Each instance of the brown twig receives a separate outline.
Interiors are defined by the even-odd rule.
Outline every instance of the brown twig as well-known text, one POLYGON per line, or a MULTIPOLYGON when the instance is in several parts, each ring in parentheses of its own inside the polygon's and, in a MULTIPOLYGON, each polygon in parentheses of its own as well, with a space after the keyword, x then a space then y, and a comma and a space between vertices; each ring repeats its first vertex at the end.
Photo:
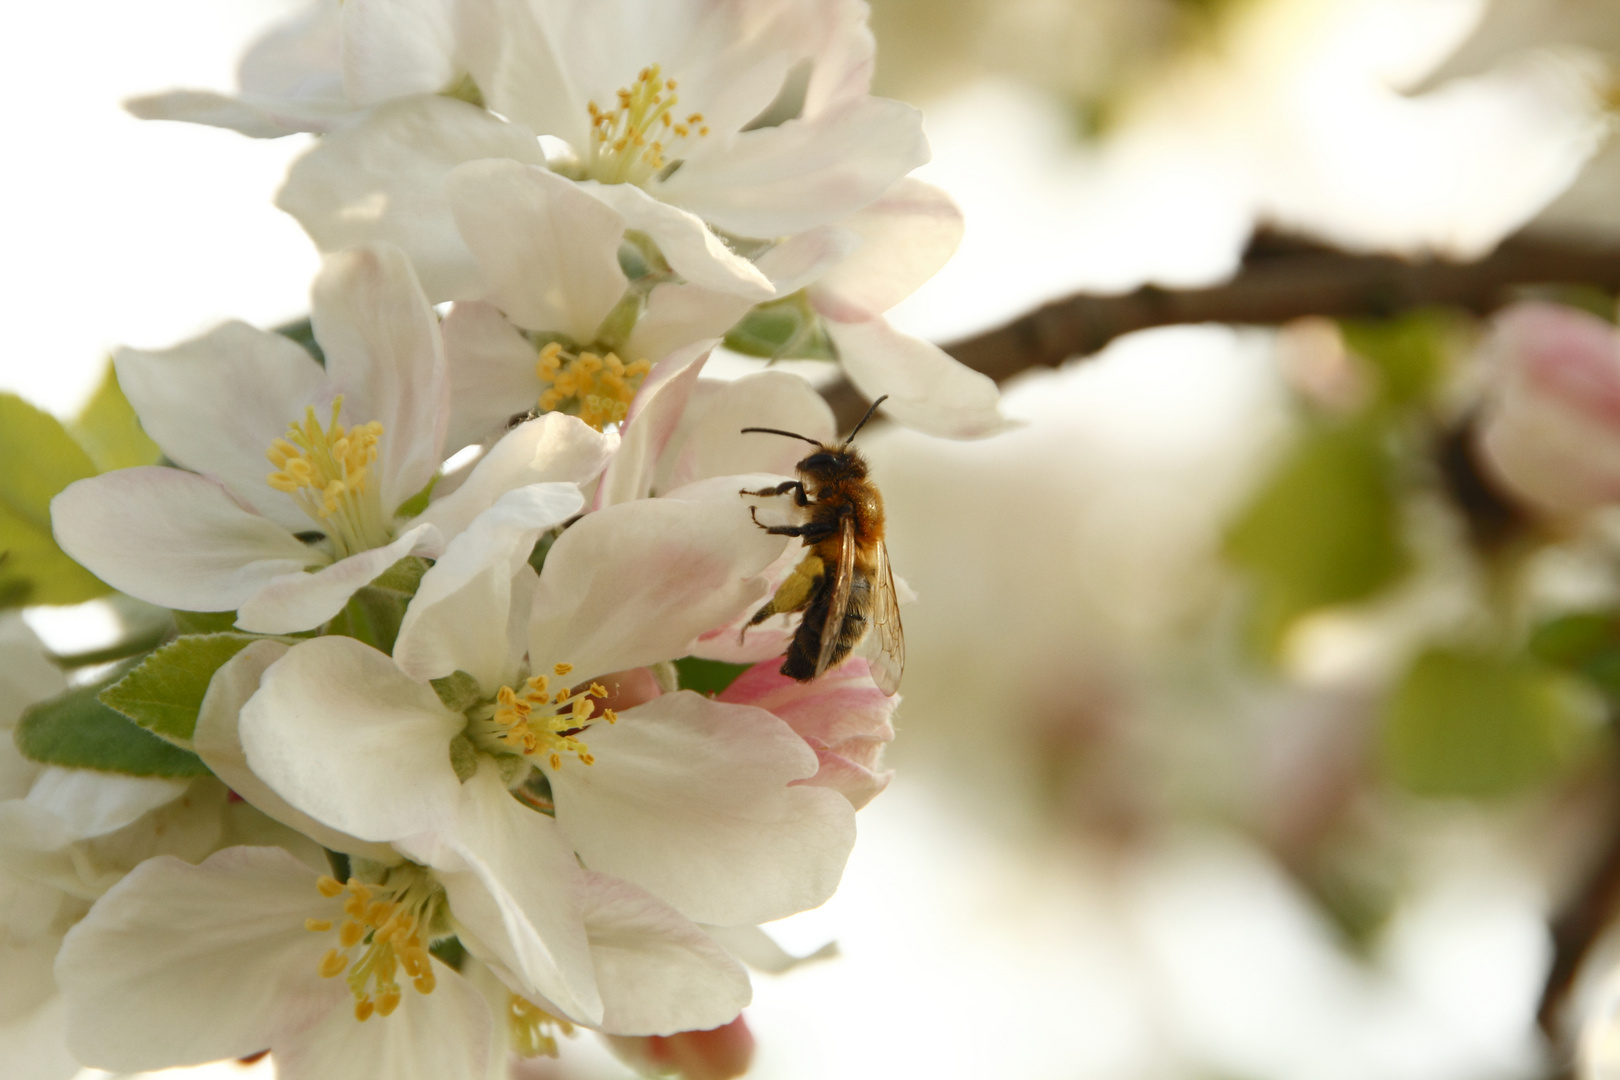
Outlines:
MULTIPOLYGON (((1469 264, 1438 260, 1409 261, 1385 255, 1355 255, 1271 234, 1260 234, 1251 245, 1240 270, 1227 283, 1202 289, 1168 290, 1148 285, 1123 295, 1078 294, 1043 306, 996 329, 946 345, 945 350, 970 367, 1000 381, 1033 367, 1058 365, 1071 358, 1090 355, 1124 333, 1160 326, 1209 322, 1276 326, 1302 316, 1379 317, 1430 305, 1455 306, 1484 315, 1512 299, 1515 288, 1542 284, 1591 285, 1610 291, 1620 290, 1620 250, 1521 236, 1507 239, 1491 255, 1469 264)), ((850 386, 839 382, 826 392, 844 429, 858 418, 866 403, 850 386)))
MULTIPOLYGON (((1605 830, 1593 863, 1564 907, 1551 919, 1549 927, 1553 942, 1553 955, 1537 1011, 1538 1025, 1556 1046, 1561 1040, 1561 1013, 1585 958, 1620 909, 1620 799, 1612 799, 1605 830)), ((1610 765, 1607 782, 1620 790, 1620 765, 1610 765)))

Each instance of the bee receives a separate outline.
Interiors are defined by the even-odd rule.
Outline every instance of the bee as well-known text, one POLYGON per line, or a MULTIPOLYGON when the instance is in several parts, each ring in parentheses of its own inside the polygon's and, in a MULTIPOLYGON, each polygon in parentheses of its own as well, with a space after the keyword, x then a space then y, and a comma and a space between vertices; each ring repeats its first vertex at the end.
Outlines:
POLYGON ((751 617, 741 633, 777 614, 803 612, 803 618, 790 643, 780 672, 804 683, 842 663, 856 648, 868 660, 875 683, 889 696, 897 691, 904 664, 904 641, 893 578, 884 541, 884 513, 881 495, 869 478, 867 462, 850 444, 887 396, 878 398, 842 445, 829 445, 796 433, 770 428, 744 428, 741 432, 775 434, 808 442, 817 449, 795 465, 800 478, 766 489, 740 491, 746 497, 773 497, 792 493, 796 505, 807 510, 804 524, 771 526, 758 522, 756 507, 749 507, 756 525, 771 534, 798 537, 809 550, 775 595, 751 617))

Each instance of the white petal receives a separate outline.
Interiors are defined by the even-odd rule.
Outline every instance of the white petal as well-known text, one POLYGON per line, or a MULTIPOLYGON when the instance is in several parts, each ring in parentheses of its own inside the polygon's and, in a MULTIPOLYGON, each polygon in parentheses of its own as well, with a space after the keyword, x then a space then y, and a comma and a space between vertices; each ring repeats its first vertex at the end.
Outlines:
POLYGON ((282 335, 261 331, 240 322, 228 322, 198 338, 159 353, 120 349, 114 358, 119 384, 141 419, 142 427, 173 461, 194 471, 221 479, 256 510, 293 531, 308 528, 311 522, 292 500, 265 482, 272 470, 264 455, 274 440, 284 435, 290 422, 304 420, 306 406, 327 407, 332 393, 326 373, 302 347, 282 335))
POLYGON ((431 994, 422 994, 405 984, 399 1006, 392 1015, 358 1022, 349 1008, 335 1008, 308 1029, 277 1044, 274 1054, 277 1080, 481 1080, 489 1074, 494 1040, 494 1020, 488 1003, 472 984, 436 959, 431 961, 437 984, 431 994))
POLYGON ((603 874, 588 873, 588 902, 585 919, 605 1010, 600 1028, 605 1033, 627 1035, 667 1035, 682 1031, 709 1029, 731 1021, 752 998, 747 972, 698 927, 640 888, 603 874))
POLYGON ((656 188, 658 197, 685 208, 722 229, 742 236, 771 237, 794 234, 837 220, 871 202, 903 175, 929 160, 919 112, 901 102, 868 97, 815 119, 793 119, 779 126, 741 133, 726 152, 691 160, 656 188))
POLYGON ((492 157, 505 157, 542 165, 545 157, 532 133, 467 103, 433 94, 382 104, 359 125, 325 135, 315 148, 293 165, 276 204, 297 218, 323 252, 382 241, 395 243, 407 252, 431 300, 476 299, 483 290, 476 263, 461 239, 450 210, 443 179, 463 162, 492 157))
POLYGON ((451 416, 445 449, 453 452, 503 429, 512 418, 534 409, 544 385, 537 374, 537 349, 491 304, 463 301, 453 305, 442 326, 451 382, 451 416))
POLYGON ((308 6, 271 26, 248 47, 237 66, 238 83, 247 95, 290 102, 295 101, 321 102, 334 106, 350 107, 343 85, 341 66, 341 0, 314 0, 308 6))
POLYGON ((590 132, 586 103, 564 71, 556 50, 558 45, 540 26, 539 18, 545 10, 524 0, 482 0, 461 5, 458 15, 458 30, 466 62, 489 107, 538 133, 556 136, 576 147, 584 147, 590 132))
POLYGON ((451 542, 435 565, 425 574, 403 620, 394 650, 394 660, 409 676, 421 680, 440 678, 461 669, 474 677, 490 694, 512 678, 523 651, 522 610, 514 627, 513 578, 527 568, 527 560, 540 534, 577 514, 584 502, 576 484, 547 482, 510 491, 451 542))
POLYGON ((454 917, 521 982, 526 994, 543 996, 578 1022, 595 1025, 603 1015, 583 922, 584 875, 551 819, 518 803, 502 783, 493 762, 485 760, 476 775, 461 786, 455 830, 429 839, 430 846, 411 849, 414 856, 435 866, 447 890, 454 917))
POLYGON ((862 247, 863 237, 840 223, 839 225, 824 226, 793 236, 771 248, 758 257, 755 265, 771 279, 778 296, 787 296, 809 285, 845 261, 862 247))
POLYGON ((703 339, 719 339, 753 307, 753 300, 736 294, 678 282, 657 285, 648 298, 647 305, 626 344, 626 355, 638 359, 661 357, 703 339))
POLYGON ((366 550, 340 560, 313 573, 292 572, 274 578, 240 604, 236 626, 249 632, 275 634, 294 633, 315 628, 337 615, 355 593, 401 559, 411 554, 433 554, 443 549, 443 539, 433 525, 417 525, 384 547, 366 550))
POLYGON ((463 237, 478 262, 488 289, 487 297, 517 325, 532 330, 565 333, 581 344, 594 340, 601 322, 623 295, 629 283, 617 260, 626 225, 624 216, 571 181, 545 168, 504 159, 470 162, 452 171, 447 182, 450 201, 463 237))
POLYGON ((620 444, 617 435, 598 432, 577 418, 561 413, 549 413, 513 428, 479 460, 471 475, 453 493, 432 503, 416 521, 436 525, 445 537, 454 537, 505 493, 527 485, 543 483, 566 483, 585 486, 598 476, 620 444))
POLYGON ((276 138, 300 132, 325 132, 353 116, 353 109, 345 102, 266 101, 250 95, 233 97, 209 91, 177 90, 158 94, 138 96, 124 100, 124 109, 139 119, 187 122, 233 130, 252 138, 276 138))
POLYGON ((239 736, 239 714, 242 707, 258 688, 264 671, 288 652, 287 643, 262 639, 249 645, 216 670, 202 702, 193 738, 193 748, 210 770, 237 795, 266 815, 313 839, 325 848, 385 863, 397 862, 398 857, 388 845, 365 842, 326 826, 292 807, 250 769, 239 736))
POLYGON ((603 475, 593 505, 599 507, 645 498, 650 492, 658 459, 677 428, 702 368, 717 342, 711 339, 697 342, 665 356, 654 365, 632 401, 621 429, 623 442, 603 475))
POLYGON ((838 310, 838 321, 859 321, 880 315, 914 292, 948 261, 961 241, 964 226, 962 211, 946 192, 920 181, 905 177, 875 201, 838 223, 865 242, 815 283, 814 290, 823 311, 838 310))
POLYGON ((758 576, 781 552, 785 542, 752 524, 741 498, 699 502, 653 499, 612 506, 586 515, 566 531, 548 553, 530 623, 530 654, 537 671, 559 662, 572 662, 580 679, 685 656, 692 639, 763 599, 766 583, 758 576))
POLYGON ((641 189, 629 184, 603 185, 588 181, 580 186, 624 215, 630 228, 640 230, 651 236, 672 268, 689 282, 704 287, 732 293, 757 302, 772 297, 775 291, 768 278, 753 263, 731 251, 698 215, 653 198, 641 189))
POLYGON ((338 906, 315 891, 315 874, 279 848, 237 848, 223 850, 195 867, 167 855, 144 862, 110 890, 65 938, 55 972, 68 1003, 68 1043, 76 1057, 99 1068, 135 1071, 201 1063, 252 1054, 270 1047, 281 1033, 305 1028, 349 995, 342 980, 321 980, 316 967, 331 939, 304 929, 306 918, 332 917, 338 906))
POLYGON ((386 842, 447 825, 459 797, 459 785, 449 760, 449 744, 466 720, 444 708, 431 688, 404 675, 386 655, 352 639, 332 635, 298 644, 264 673, 260 689, 241 710, 240 734, 250 767, 291 805, 333 828, 365 840, 386 842))
POLYGON ((52 499, 52 520, 57 541, 65 552, 112 586, 141 600, 183 610, 227 611, 235 609, 276 577, 328 561, 323 553, 305 546, 283 527, 241 507, 219 483, 176 469, 139 466, 76 482, 52 499))
POLYGON ((349 425, 378 421, 383 425, 374 468, 380 478, 382 507, 388 514, 426 485, 441 463, 449 411, 448 373, 436 316, 424 296, 404 252, 388 245, 346 251, 326 258, 312 289, 312 330, 326 357, 326 372, 336 390, 344 395, 344 416, 349 425))
MULTIPOLYGON (((52 991, 49 997, 32 1010, 0 1022, 0 1060, 8 1064, 8 1080, 70 1080, 82 1072, 82 1067, 69 1054, 64 1043, 66 1005, 59 994, 54 993, 54 983, 50 979, 49 962, 54 953, 54 942, 46 957, 45 978, 52 991)), ((10 974, 13 970, 13 954, 0 956, 0 962, 10 974)))
POLYGON ((679 453, 665 486, 666 490, 707 478, 757 472, 794 475, 796 463, 814 449, 802 442, 776 435, 741 432, 744 427, 768 427, 791 431, 822 442, 832 442, 836 428, 831 409, 804 379, 778 371, 764 371, 721 385, 709 398, 679 453))
POLYGON ((78 839, 102 836, 127 826, 150 811, 173 801, 185 793, 190 785, 190 780, 128 776, 85 769, 71 769, 52 766, 41 773, 26 797, 28 804, 47 810, 62 820, 78 839))
POLYGON ((616 724, 595 723, 582 735, 596 761, 592 766, 566 759, 559 770, 546 766, 557 804, 557 824, 587 867, 635 882, 695 921, 721 925, 759 923, 818 906, 834 893, 855 837, 854 812, 846 798, 830 790, 792 784, 817 773, 817 755, 785 723, 761 709, 720 703, 684 690, 623 712, 616 724))
POLYGON ((416 93, 433 93, 449 85, 456 75, 453 15, 454 3, 449 0, 343 0, 341 7, 342 74, 344 86, 355 105, 365 106, 416 93))
POLYGON ((999 392, 993 379, 966 367, 933 344, 896 331, 880 318, 861 322, 826 322, 826 329, 837 348, 843 369, 853 384, 870 399, 889 394, 882 410, 898 423, 925 434, 961 439, 983 438, 1015 426, 999 413, 999 392))
POLYGON ((769 974, 783 974, 803 964, 836 957, 839 950, 836 942, 829 942, 813 952, 803 956, 796 956, 785 949, 759 926, 709 927, 703 927, 711 938, 748 967, 769 974))
POLYGON ((52 663, 41 641, 19 614, 10 612, 0 615, 0 729, 11 729, 27 706, 60 693, 68 686, 61 670, 52 663))

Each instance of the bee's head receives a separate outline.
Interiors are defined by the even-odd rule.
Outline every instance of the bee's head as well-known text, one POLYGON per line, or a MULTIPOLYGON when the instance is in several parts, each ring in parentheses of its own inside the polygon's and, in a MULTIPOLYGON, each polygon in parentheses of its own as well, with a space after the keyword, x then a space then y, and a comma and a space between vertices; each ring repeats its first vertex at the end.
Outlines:
POLYGON ((802 475, 822 483, 841 478, 864 478, 866 474, 866 463, 851 449, 825 447, 798 462, 796 468, 802 475))

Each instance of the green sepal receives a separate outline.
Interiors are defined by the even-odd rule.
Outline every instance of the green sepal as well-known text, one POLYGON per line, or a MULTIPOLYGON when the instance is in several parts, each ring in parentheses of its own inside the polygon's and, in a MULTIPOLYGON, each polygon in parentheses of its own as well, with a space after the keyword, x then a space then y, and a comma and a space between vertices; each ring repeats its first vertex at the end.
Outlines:
POLYGON ((1549 778, 1572 760, 1594 728, 1592 701, 1571 678, 1527 656, 1438 648, 1422 654, 1389 696, 1383 715, 1383 763, 1390 778, 1410 791, 1424 796, 1488 798, 1510 795, 1528 789, 1549 778))
POLYGON ((432 941, 429 947, 429 952, 448 967, 459 972, 465 964, 469 955, 465 947, 455 935, 432 941))
POLYGON ((768 359, 802 359, 837 360, 837 352, 818 315, 801 292, 755 307, 727 332, 723 343, 728 349, 746 355, 768 359))
POLYGON ((673 661, 678 674, 679 687, 712 696, 725 691, 732 683, 753 665, 740 664, 704 659, 690 656, 673 661))
POLYGON ((229 632, 234 630, 237 617, 236 611, 216 612, 194 612, 175 610, 173 616, 177 630, 182 635, 205 634, 229 632))
POLYGON ((185 778, 206 775, 210 772, 197 755, 163 740, 102 703, 97 696, 106 683, 76 688, 54 699, 37 704, 26 711, 15 729, 15 742, 24 757, 46 764, 147 777, 185 778))
POLYGON ((1386 446, 1387 427, 1370 421, 1310 427, 1227 532, 1224 548, 1226 558, 1246 572, 1254 586, 1253 631, 1264 652, 1273 650, 1294 618, 1319 608, 1366 599, 1401 576, 1410 563, 1401 532, 1401 516, 1392 457, 1386 446))
POLYGON ((430 680, 430 684, 433 688, 444 706, 452 712, 463 713, 479 702, 483 696, 482 691, 476 679, 465 671, 457 670, 450 675, 430 680))
POLYGON ((100 692, 100 701, 159 737, 190 750, 201 704, 216 671, 245 647, 262 638, 240 632, 182 636, 152 653, 119 681, 100 692))
POLYGON ((430 567, 428 560, 418 556, 406 556, 390 566, 371 582, 369 587, 399 593, 408 598, 414 596, 418 589, 423 576, 430 567))
POLYGON ((324 367, 326 362, 324 351, 314 337, 312 320, 306 317, 274 328, 274 332, 299 344, 320 364, 324 367))
POLYGON ((163 452, 145 433, 134 410, 121 390, 114 365, 108 361, 100 384, 78 416, 70 424, 70 431, 100 471, 158 464, 163 452))
POLYGON ((98 471, 92 459, 56 419, 13 394, 0 394, 0 608, 31 604, 74 604, 102 596, 113 591, 59 549, 52 534, 49 501, 72 482, 94 476, 98 471))
POLYGON ((449 743, 449 759, 458 781, 465 783, 476 774, 478 767, 478 757, 477 752, 470 738, 464 733, 458 733, 449 743))
POLYGON ((400 504, 396 512, 398 516, 405 518, 413 518, 421 514, 426 509, 430 502, 432 493, 436 485, 442 477, 442 473, 436 473, 421 490, 400 504))
POLYGON ((355 638, 383 652, 391 654, 407 607, 428 567, 427 561, 417 556, 407 556, 389 567, 369 584, 356 591, 339 614, 327 624, 327 633, 355 638))

